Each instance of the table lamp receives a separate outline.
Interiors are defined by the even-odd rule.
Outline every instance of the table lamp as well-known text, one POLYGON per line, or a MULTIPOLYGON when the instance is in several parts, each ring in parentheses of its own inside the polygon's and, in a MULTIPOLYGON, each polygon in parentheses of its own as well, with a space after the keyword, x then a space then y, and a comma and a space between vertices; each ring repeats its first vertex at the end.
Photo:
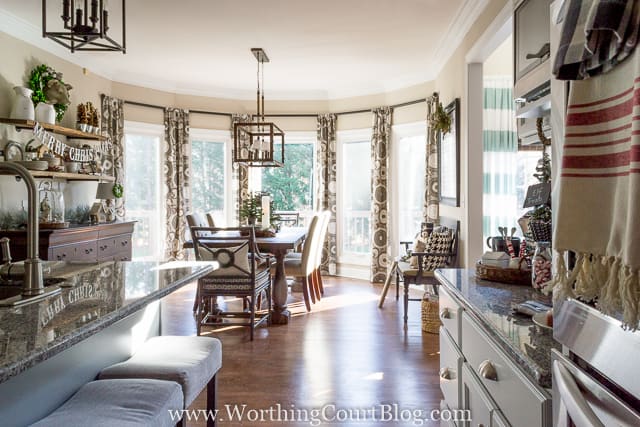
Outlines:
POLYGON ((102 205, 103 211, 105 214, 105 218, 107 222, 113 222, 115 219, 113 203, 113 199, 115 199, 115 194, 114 196, 113 191, 114 183, 99 183, 97 188, 96 195, 96 199, 105 200, 107 203, 102 205))

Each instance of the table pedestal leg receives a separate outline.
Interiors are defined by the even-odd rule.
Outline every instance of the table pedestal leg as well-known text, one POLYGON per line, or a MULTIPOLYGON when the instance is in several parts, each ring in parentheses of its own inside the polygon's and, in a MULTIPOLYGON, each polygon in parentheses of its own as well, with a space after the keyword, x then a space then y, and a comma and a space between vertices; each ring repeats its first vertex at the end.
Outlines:
POLYGON ((276 258, 276 273, 272 283, 273 305, 273 310, 271 314, 271 322, 274 324, 287 324, 290 317, 290 313, 287 309, 287 302, 288 292, 287 283, 285 275, 284 258, 285 260, 286 251, 279 251, 274 254, 276 258))

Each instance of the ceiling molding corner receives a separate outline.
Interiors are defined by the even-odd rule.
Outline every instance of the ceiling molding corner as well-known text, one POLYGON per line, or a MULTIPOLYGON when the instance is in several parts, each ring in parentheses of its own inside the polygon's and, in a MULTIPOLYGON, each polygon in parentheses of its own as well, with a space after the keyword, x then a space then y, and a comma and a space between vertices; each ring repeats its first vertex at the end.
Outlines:
POLYGON ((434 55, 433 64, 433 73, 435 77, 440 74, 441 71, 467 35, 473 25, 489 3, 490 0, 465 0, 462 4, 448 28, 446 33, 441 39, 434 55))

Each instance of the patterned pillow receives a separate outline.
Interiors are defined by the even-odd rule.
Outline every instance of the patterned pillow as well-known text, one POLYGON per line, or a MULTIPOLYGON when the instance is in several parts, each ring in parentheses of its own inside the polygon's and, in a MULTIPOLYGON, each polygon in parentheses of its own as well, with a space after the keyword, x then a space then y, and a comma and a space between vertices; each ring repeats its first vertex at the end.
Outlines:
MULTIPOLYGON (((451 245, 453 238, 451 231, 447 229, 437 231, 433 231, 429 236, 426 246, 425 252, 432 253, 449 253, 451 249, 451 245)), ((446 256, 434 255, 428 255, 423 258, 423 271, 432 271, 438 268, 445 267, 447 258, 446 256)))
MULTIPOLYGON (((416 238, 412 246, 412 252, 424 252, 426 248, 426 239, 423 238, 420 233, 416 237, 416 238)), ((410 256, 409 259, 410 268, 414 269, 418 269, 418 257, 414 256, 410 256)))

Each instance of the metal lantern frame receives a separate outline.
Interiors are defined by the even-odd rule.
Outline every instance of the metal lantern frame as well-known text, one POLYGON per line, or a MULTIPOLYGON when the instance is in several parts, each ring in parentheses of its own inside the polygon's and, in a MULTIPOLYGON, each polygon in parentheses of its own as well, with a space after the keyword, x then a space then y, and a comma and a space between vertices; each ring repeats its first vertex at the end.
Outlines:
POLYGON ((42 0, 42 29, 44 38, 49 38, 73 52, 80 51, 109 51, 126 53, 126 0, 122 0, 122 40, 120 44, 108 35, 109 25, 109 13, 105 6, 106 0, 54 0, 62 4, 62 13, 60 17, 63 22, 64 31, 47 31, 47 0, 42 0), (76 4, 84 6, 77 9, 76 4))
POLYGON ((233 162, 252 167, 282 167, 284 163, 284 155, 285 139, 284 132, 274 123, 265 121, 264 104, 264 85, 263 64, 270 61, 262 48, 252 48, 251 51, 258 63, 257 82, 257 113, 254 120, 234 123, 233 128, 234 147, 233 152, 233 162), (277 153, 275 144, 280 144, 280 148, 277 153))

